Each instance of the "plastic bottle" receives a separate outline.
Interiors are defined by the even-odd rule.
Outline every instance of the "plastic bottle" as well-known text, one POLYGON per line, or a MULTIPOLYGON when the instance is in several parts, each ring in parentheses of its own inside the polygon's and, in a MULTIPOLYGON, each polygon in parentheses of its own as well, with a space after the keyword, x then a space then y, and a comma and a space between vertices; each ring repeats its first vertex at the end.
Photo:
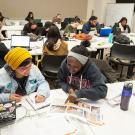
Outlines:
POLYGON ((113 38, 113 34, 111 33, 110 32, 108 39, 108 43, 112 43, 113 38))
POLYGON ((130 98, 132 94, 133 84, 131 83, 125 83, 122 91, 121 99, 120 108, 125 111, 128 110, 128 109, 130 98))

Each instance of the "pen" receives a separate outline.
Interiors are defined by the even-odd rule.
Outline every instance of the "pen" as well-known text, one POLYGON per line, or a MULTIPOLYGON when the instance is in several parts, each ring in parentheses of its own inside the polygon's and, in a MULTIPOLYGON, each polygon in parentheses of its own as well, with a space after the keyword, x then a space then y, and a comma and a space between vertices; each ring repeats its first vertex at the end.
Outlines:
POLYGON ((42 109, 46 107, 50 106, 50 103, 46 105, 39 108, 37 109, 42 109))

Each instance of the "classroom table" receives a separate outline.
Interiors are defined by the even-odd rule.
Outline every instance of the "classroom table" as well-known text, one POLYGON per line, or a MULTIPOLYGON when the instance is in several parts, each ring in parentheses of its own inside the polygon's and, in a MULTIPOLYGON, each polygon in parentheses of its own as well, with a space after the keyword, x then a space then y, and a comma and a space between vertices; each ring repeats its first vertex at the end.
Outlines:
MULTIPOLYGON (((117 96, 121 94, 123 88, 124 82, 119 82, 117 83, 107 84, 108 88, 108 93, 106 98, 98 101, 93 101, 85 99, 82 99, 90 104, 100 106, 102 111, 104 124, 100 126, 99 125, 87 124, 81 120, 78 123, 78 125, 72 123, 73 128, 75 126, 79 129, 81 129, 81 133, 78 135, 112 135, 116 134, 123 135, 135 135, 134 123, 135 121, 135 96, 132 96, 130 102, 128 111, 125 111, 121 110, 119 105, 117 105, 113 107, 108 104, 108 100, 117 96)), ((62 121, 63 115, 65 119, 64 114, 60 115, 55 115, 55 114, 49 117, 48 118, 49 111, 49 107, 44 108, 36 111, 32 109, 30 105, 26 102, 25 97, 24 97, 21 103, 25 108, 21 107, 23 108, 18 109, 18 113, 17 115, 19 120, 17 120, 13 123, 8 125, 5 125, 1 126, 0 131, 0 135, 21 135, 25 134, 23 133, 36 135, 37 134, 41 135, 45 134, 50 135, 57 135, 59 131, 63 132, 62 128, 66 128, 64 124, 64 121, 62 121), (25 116, 22 119, 21 116, 25 116), (55 127, 60 127, 56 129, 55 128, 55 127), (27 113, 25 112, 27 109, 27 113), (63 122, 63 124, 60 123, 63 122)), ((61 89, 54 89, 56 90, 51 90, 51 94, 50 97, 51 101, 55 99, 57 99, 55 100, 62 99, 60 100, 63 104, 67 97, 67 93, 66 95, 61 89)), ((133 85, 133 94, 135 91, 135 81, 129 81, 134 84, 133 85)))

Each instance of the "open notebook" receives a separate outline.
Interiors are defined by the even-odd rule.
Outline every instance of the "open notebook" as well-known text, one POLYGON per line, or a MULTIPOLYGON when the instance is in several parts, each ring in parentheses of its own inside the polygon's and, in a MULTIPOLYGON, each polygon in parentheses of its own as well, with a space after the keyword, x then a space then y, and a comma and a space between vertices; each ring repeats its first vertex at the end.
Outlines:
POLYGON ((50 105, 50 98, 46 98, 46 100, 44 102, 40 103, 36 103, 35 101, 35 97, 37 93, 35 92, 31 94, 26 97, 27 102, 31 105, 31 107, 35 110, 41 109, 50 105))

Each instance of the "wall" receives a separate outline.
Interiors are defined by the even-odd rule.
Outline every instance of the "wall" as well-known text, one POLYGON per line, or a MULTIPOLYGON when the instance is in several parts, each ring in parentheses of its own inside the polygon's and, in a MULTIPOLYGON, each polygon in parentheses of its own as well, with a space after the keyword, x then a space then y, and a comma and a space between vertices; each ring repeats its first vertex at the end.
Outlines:
POLYGON ((4 15, 10 18, 15 19, 21 19, 25 18, 29 11, 33 11, 35 16, 35 18, 52 19, 52 17, 56 15, 58 13, 62 13, 63 17, 72 17, 76 15, 80 16, 82 18, 86 18, 87 10, 87 1, 89 0, 0 0, 0 9, 3 14, 4 15))
POLYGON ((133 23, 133 31, 135 34, 135 13, 134 11, 133 23))
POLYGON ((88 0, 87 13, 86 20, 88 20, 92 14, 92 13, 94 10, 94 0, 88 0))
MULTIPOLYGON (((115 3, 116 0, 12 0, 12 3, 11 0, 0 0, 0 8, 3 14, 4 15, 10 18, 15 19, 24 19, 30 10, 34 12, 35 18, 51 19, 57 13, 62 13, 64 19, 64 17, 72 16, 70 17, 77 15, 84 19, 88 20, 92 14, 92 10, 95 16, 96 15, 101 23, 104 22, 105 22, 105 15, 106 7, 107 3, 115 3)), ((133 22, 133 32, 135 32, 135 15, 134 13, 133 22)))
POLYGON ((98 18, 101 23, 104 22, 105 22, 106 9, 107 3, 115 3, 115 0, 99 0, 101 1, 97 0, 94 0, 95 4, 94 2, 94 6, 95 12, 94 13, 97 17, 98 15, 98 18), (101 6, 98 6, 96 5, 100 5, 101 6), (98 3, 99 4, 97 4, 97 3, 98 3))

